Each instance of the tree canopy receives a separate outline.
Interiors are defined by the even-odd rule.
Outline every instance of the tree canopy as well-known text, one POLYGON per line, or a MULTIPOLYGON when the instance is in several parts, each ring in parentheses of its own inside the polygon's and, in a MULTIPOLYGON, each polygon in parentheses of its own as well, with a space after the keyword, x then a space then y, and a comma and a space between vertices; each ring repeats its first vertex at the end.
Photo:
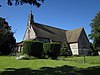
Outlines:
MULTIPOLYGON (((41 3, 45 2, 43 1, 45 0, 7 0, 7 4, 11 6, 14 4, 16 5, 20 5, 27 4, 34 5, 38 7, 40 7, 41 3)), ((0 7, 2 6, 1 4, 0 7)))
POLYGON ((94 40, 93 41, 94 47, 96 50, 100 50, 100 10, 96 15, 92 21, 90 25, 91 27, 91 34, 89 35, 90 39, 94 40))
POLYGON ((14 34, 11 30, 11 26, 8 25, 8 21, 7 23, 5 19, 0 17, 0 53, 5 54, 3 55, 8 55, 11 51, 12 48, 16 43, 15 37, 12 35, 14 34))

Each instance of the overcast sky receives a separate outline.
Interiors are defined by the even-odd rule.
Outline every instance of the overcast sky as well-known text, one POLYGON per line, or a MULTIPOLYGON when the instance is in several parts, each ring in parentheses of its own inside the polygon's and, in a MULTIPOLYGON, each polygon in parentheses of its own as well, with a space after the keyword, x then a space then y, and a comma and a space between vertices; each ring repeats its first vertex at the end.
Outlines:
MULTIPOLYGON (((45 0, 45 1, 41 6, 40 8, 32 7, 32 11, 34 16, 34 20, 35 22, 51 26, 57 27, 62 29, 71 30, 82 27, 84 27, 85 30, 88 36, 89 33, 90 35, 91 29, 89 25, 91 22, 91 21, 94 17, 99 10, 100 12, 100 0, 45 0)), ((2 4, 2 7, 0 7, 0 17, 6 18, 6 21, 10 24, 8 25, 12 26, 12 31, 16 33, 14 35, 15 37, 17 42, 19 42, 23 40, 23 37, 26 29, 28 17, 29 12, 30 14, 31 7, 30 5, 26 5, 20 6, 22 5, 17 6, 13 5, 14 6, 7 6, 6 1, 7 0, 0 0, 0 4, 2 4)))

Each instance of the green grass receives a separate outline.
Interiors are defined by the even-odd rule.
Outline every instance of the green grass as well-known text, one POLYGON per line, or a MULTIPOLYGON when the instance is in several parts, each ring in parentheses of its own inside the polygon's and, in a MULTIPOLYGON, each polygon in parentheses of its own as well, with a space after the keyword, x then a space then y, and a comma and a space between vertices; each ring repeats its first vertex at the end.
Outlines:
POLYGON ((78 75, 76 74, 81 75, 81 74, 84 75, 95 75, 100 72, 100 56, 95 56, 93 57, 94 56, 89 57, 91 56, 86 57, 86 63, 83 63, 83 57, 74 57, 62 58, 59 60, 44 59, 40 59, 26 60, 16 60, 16 57, 8 56, 0 56, 0 75, 67 75, 65 74, 70 75, 78 75))
MULTIPOLYGON (((97 65, 99 65, 100 63, 100 56, 85 56, 86 64, 97 65)), ((68 61, 71 62, 69 61, 79 63, 84 63, 84 57, 80 56, 82 57, 76 57, 64 58, 65 61, 68 61)))

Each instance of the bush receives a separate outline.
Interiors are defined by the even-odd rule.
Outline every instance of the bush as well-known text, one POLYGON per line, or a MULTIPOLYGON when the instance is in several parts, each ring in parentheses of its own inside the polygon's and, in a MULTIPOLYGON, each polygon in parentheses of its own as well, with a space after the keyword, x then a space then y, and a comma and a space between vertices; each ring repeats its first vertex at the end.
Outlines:
POLYGON ((89 53, 88 54, 88 55, 93 56, 98 56, 99 55, 98 52, 100 49, 100 47, 97 47, 96 50, 93 43, 90 43, 90 47, 91 49, 89 53))
POLYGON ((98 56, 99 55, 97 50, 92 50, 94 51, 90 51, 88 54, 91 56, 98 56))
POLYGON ((48 55, 47 54, 49 51, 50 53, 51 48, 50 43, 45 43, 43 44, 44 54, 48 55))
POLYGON ((11 48, 7 45, 0 45, 0 54, 3 55, 10 55, 11 51, 11 48))
POLYGON ((38 41, 33 41, 31 45, 31 48, 30 55, 37 57, 42 57, 43 51, 43 43, 42 43, 38 41))
POLYGON ((23 41, 23 50, 22 54, 28 54, 28 56, 31 50, 31 45, 32 41, 23 41))
POLYGON ((43 43, 40 42, 35 40, 36 41, 32 40, 30 41, 24 41, 23 46, 23 54, 28 54, 29 56, 40 57, 42 56, 43 50, 43 43))
POLYGON ((71 56, 72 54, 68 47, 68 44, 65 42, 63 42, 62 45, 60 52, 60 55, 63 56, 71 56))
POLYGON ((57 42, 52 42, 54 43, 45 43, 43 44, 44 52, 46 55, 49 55, 47 56, 53 59, 56 59, 59 55, 60 54, 61 44, 57 42))

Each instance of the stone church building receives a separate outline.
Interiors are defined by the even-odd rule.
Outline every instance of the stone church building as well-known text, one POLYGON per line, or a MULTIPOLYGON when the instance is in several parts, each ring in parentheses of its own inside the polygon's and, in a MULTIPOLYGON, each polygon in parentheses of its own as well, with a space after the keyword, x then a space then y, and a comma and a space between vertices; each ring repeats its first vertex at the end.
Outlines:
POLYGON ((34 22, 34 17, 32 13, 32 10, 28 16, 28 21, 26 31, 23 38, 23 42, 25 40, 29 40, 36 39, 43 42, 66 42, 69 46, 72 53, 72 55, 81 55, 83 54, 88 55, 89 49, 90 51, 89 41, 87 36, 83 27, 82 28, 78 28, 73 30, 66 30, 53 27, 47 25, 41 24, 34 22))

